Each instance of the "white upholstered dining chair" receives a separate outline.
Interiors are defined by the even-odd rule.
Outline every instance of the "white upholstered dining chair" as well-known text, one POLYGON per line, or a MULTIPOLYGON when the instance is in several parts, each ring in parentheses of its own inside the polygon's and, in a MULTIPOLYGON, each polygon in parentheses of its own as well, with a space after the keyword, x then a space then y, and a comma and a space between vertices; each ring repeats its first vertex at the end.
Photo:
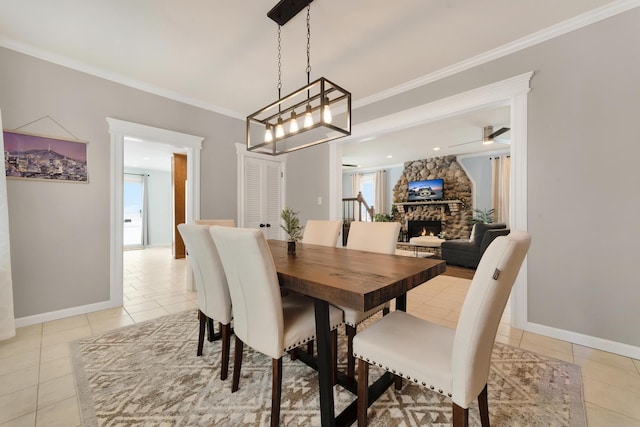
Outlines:
MULTIPOLYGON (((282 356, 288 352, 316 337, 314 302, 310 298, 293 293, 281 297, 277 273, 269 247, 263 233, 259 229, 232 228, 213 226, 209 229, 219 253, 228 281, 230 294, 234 309, 235 348, 232 392, 237 391, 239 384, 243 347, 245 343, 252 348, 272 358, 272 393, 271 426, 279 425, 280 404, 282 375, 282 356)), ((337 327, 342 324, 342 312, 330 305, 329 320, 334 340, 337 335, 337 327)))
POLYGON ((202 225, 206 225, 210 226, 217 225, 231 227, 236 227, 236 223, 234 219, 197 219, 199 220, 194 220, 195 224, 202 225))
MULTIPOLYGON (((352 222, 350 226, 346 247, 350 249, 389 254, 395 254, 400 227, 400 222, 352 222)), ((359 311, 348 307, 338 306, 344 313, 345 330, 347 337, 347 375, 352 378, 355 376, 355 359, 353 356, 353 338, 356 334, 358 325, 381 310, 386 314, 389 310, 389 303, 386 303, 365 312, 359 311)))
POLYGON ((210 234, 208 225, 186 224, 179 224, 178 228, 186 247, 196 286, 199 313, 199 331, 197 355, 201 357, 204 343, 205 325, 209 328, 209 341, 213 340, 213 320, 219 322, 222 343, 221 368, 220 379, 227 379, 228 371, 232 313, 231 299, 228 288, 226 276, 215 246, 210 234))
POLYGON ((477 398, 483 427, 489 427, 488 398, 487 386, 491 355, 498 326, 511 290, 530 245, 531 237, 527 232, 513 230, 509 235, 496 238, 489 246, 481 259, 463 304, 457 326, 455 330, 417 318, 401 311, 395 311, 375 323, 356 336, 353 343, 355 356, 358 360, 358 426, 367 426, 367 393, 369 364, 377 365, 385 370, 447 396, 452 400, 453 427, 468 426, 468 408, 477 398))
POLYGON ((303 243, 319 245, 332 247, 336 247, 339 239, 342 222, 341 220, 308 220, 305 225, 303 237, 301 241, 303 243))

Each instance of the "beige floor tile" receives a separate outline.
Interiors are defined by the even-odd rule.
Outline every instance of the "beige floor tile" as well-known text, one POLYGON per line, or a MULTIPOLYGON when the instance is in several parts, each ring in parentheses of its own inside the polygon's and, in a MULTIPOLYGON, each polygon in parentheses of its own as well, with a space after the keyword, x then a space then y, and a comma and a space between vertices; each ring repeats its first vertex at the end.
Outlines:
POLYGON ((75 383, 73 375, 69 374, 45 382, 41 382, 38 391, 38 409, 42 408, 72 397, 76 395, 75 383))
POLYGON ((444 319, 451 311, 450 309, 437 306, 429 304, 422 304, 417 306, 412 309, 408 309, 408 313, 415 314, 418 318, 422 314, 429 316, 430 318, 434 318, 440 320, 444 319))
POLYGON ((585 401, 600 407, 623 415, 637 421, 640 421, 640 394, 627 391, 615 386, 584 376, 583 380, 585 396, 585 401))
POLYGON ((69 343, 78 339, 88 337, 92 335, 91 329, 88 323, 87 324, 77 328, 52 332, 43 334, 42 345, 44 347, 64 343, 69 343))
POLYGON ((197 303, 193 301, 187 300, 189 301, 182 301, 175 304, 169 304, 163 307, 170 313, 176 313, 188 310, 197 309, 198 307, 197 303))
POLYGON ((524 333, 523 330, 512 327, 507 323, 500 323, 497 331, 497 335, 510 338, 516 340, 520 342, 524 333))
POLYGON ((28 414, 36 410, 37 396, 37 386, 32 386, 4 396, 0 396, 0 423, 2 423, 10 421, 28 414))
POLYGON ((43 347, 41 351, 41 355, 40 360, 41 363, 46 362, 65 357, 69 357, 70 354, 69 343, 65 342, 65 343, 56 344, 48 346, 43 347))
POLYGON ((583 378, 590 378, 636 393, 640 396, 640 375, 633 372, 608 365, 592 360, 581 360, 580 364, 582 372, 583 378))
POLYGON ((39 323, 40 324, 36 324, 23 327, 16 328, 16 338, 20 339, 29 336, 41 336, 42 332, 43 324, 39 323))
POLYGON ((525 346, 529 349, 533 349, 541 347, 553 350, 557 352, 562 352, 573 357, 573 351, 571 343, 529 332, 524 332, 522 338, 522 346, 525 346))
POLYGON ((6 395, 14 392, 20 390, 37 385, 38 383, 39 371, 39 367, 34 365, 30 367, 17 371, 2 375, 0 375, 0 396, 6 395))
POLYGON ((81 425, 79 408, 76 397, 74 396, 38 410, 36 424, 37 427, 75 427, 81 425))
POLYGON ((451 329, 456 329, 457 325, 457 322, 454 322, 449 320, 445 320, 443 319, 437 324, 447 327, 451 329))
POLYGON ((52 321, 43 324, 43 336, 57 332, 71 330, 79 328, 88 326, 88 321, 87 316, 83 314, 83 315, 74 316, 52 321))
POLYGON ((171 295, 164 295, 155 299, 156 302, 161 306, 165 306, 179 303, 180 302, 184 302, 191 301, 182 294, 178 294, 174 293, 171 295))
POLYGON ((63 357, 54 360, 41 363, 40 368, 40 383, 42 383, 71 373, 72 371, 71 359, 68 357, 63 357))
POLYGON ((14 419, 5 423, 0 423, 0 427, 35 427, 36 417, 36 412, 31 412, 31 413, 14 419))
POLYGON ((126 316, 111 318, 106 318, 98 320, 94 320, 90 322, 92 331, 94 336, 99 335, 105 332, 111 331, 118 328, 135 324, 135 322, 131 316, 127 315, 126 316))
POLYGON ((86 314, 90 324, 95 321, 101 321, 101 320, 117 318, 122 317, 128 317, 128 313, 124 307, 117 307, 86 314))
POLYGON ((40 335, 34 336, 16 337, 0 342, 0 359, 23 354, 34 351, 39 352, 42 340, 40 335))
POLYGON ((589 427, 640 427, 640 421, 634 420, 621 414, 587 403, 586 406, 587 421, 589 427))
MULTIPOLYGON (((574 363, 573 355, 570 350, 568 351, 565 349, 547 347, 536 344, 529 341, 524 341, 524 336, 520 343, 520 348, 548 357, 557 359, 565 361, 570 363, 574 363)), ((525 334, 526 337, 526 331, 525 334)))
POLYGON ((591 348, 573 344, 573 350, 576 363, 581 364, 583 361, 590 360, 627 370, 637 372, 636 366, 631 358, 591 348))
POLYGON ((148 301, 144 302, 135 302, 125 305, 125 309, 130 315, 136 313, 157 309, 161 307, 155 300, 151 301, 146 300, 148 301))
POLYGON ((169 314, 169 312, 164 308, 160 307, 155 309, 135 313, 131 313, 131 316, 137 324, 138 323, 148 320, 154 319, 169 314))
POLYGON ((0 375, 8 374, 9 373, 22 370, 33 366, 38 367, 40 360, 40 354, 39 350, 37 351, 29 351, 23 354, 20 354, 0 359, 0 375))

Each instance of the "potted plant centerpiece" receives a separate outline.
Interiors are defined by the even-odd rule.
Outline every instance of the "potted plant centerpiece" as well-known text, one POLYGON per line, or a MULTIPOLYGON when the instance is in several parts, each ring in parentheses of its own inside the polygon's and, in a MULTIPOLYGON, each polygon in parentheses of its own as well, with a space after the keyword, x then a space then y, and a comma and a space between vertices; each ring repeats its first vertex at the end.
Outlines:
POLYGON ((288 253, 292 254, 295 253, 296 246, 296 242, 302 238, 303 228, 299 223, 298 212, 293 211, 291 208, 287 207, 281 212, 281 218, 284 223, 281 227, 288 235, 288 253))

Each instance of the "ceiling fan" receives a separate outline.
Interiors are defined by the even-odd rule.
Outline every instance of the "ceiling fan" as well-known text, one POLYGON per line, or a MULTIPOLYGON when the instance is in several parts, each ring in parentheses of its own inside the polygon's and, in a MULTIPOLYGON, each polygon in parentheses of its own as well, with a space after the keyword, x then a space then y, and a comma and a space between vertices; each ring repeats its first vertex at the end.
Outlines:
POLYGON ((473 141, 456 144, 449 146, 450 148, 463 145, 481 142, 485 145, 491 144, 495 141, 506 143, 509 143, 508 140, 503 140, 501 141, 494 138, 510 130, 511 129, 507 127, 503 127, 493 132, 493 126, 485 126, 483 129, 483 134, 482 139, 473 141))

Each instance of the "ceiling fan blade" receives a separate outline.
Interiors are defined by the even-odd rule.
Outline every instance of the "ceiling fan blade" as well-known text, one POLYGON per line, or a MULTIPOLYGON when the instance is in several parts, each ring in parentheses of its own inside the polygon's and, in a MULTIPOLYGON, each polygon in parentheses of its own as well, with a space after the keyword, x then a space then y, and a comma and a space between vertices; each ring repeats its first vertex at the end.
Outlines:
POLYGON ((503 127, 492 133, 488 136, 489 139, 493 139, 498 136, 510 130, 510 128, 504 127, 503 127))

